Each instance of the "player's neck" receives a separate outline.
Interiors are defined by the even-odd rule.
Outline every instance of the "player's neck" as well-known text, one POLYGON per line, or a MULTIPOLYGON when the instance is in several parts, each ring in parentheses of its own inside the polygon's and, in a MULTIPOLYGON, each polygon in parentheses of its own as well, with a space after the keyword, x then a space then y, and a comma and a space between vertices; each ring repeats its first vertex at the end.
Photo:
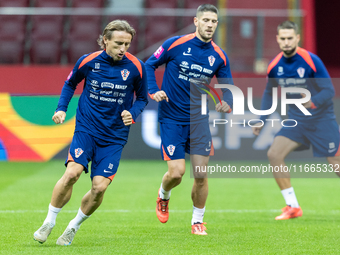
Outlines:
POLYGON ((211 41, 212 39, 212 38, 205 40, 201 37, 199 33, 196 31, 195 34, 198 39, 205 43, 207 43, 211 41))

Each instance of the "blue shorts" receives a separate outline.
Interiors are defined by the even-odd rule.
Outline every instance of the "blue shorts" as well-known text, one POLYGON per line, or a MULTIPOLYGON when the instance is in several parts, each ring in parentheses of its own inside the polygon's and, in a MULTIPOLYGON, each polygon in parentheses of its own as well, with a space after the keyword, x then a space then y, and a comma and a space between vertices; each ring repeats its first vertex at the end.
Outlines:
POLYGON ((181 159, 185 159, 185 153, 191 154, 208 156, 214 154, 211 135, 208 122, 203 122, 205 123, 201 123, 186 125, 173 124, 165 123, 160 123, 161 145, 161 153, 163 160, 169 161, 170 160, 181 159))
POLYGON ((99 175, 100 176, 106 177, 112 180, 116 174, 119 164, 121 156, 122 150, 124 146, 119 144, 115 144, 96 138, 92 136, 87 133, 78 131, 74 133, 73 139, 70 147, 68 156, 65 163, 66 166, 69 161, 73 161, 84 166, 84 171, 88 174, 88 163, 92 160, 91 169, 91 180, 95 176, 99 175))
MULTIPOLYGON (((302 144, 295 150, 304 150, 309 149, 311 143, 313 150, 313 155, 316 157, 331 157, 340 155, 339 143, 340 137, 339 131, 339 127, 336 120, 330 120, 326 121, 322 121, 310 123, 298 123, 298 125, 294 127, 283 127, 275 136, 283 136, 302 144)), ((290 125, 287 120, 286 125, 290 125)))

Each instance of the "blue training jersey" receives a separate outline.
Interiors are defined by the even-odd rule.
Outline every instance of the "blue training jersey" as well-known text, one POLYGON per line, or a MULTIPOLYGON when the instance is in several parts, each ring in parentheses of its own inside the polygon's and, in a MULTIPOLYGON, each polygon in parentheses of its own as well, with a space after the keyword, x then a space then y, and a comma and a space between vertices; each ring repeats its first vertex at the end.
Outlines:
MULTIPOLYGON (((282 52, 274 58, 268 67, 267 73, 268 77, 267 85, 263 95, 261 107, 262 110, 268 110, 272 105, 272 88, 277 86, 286 87, 298 87, 307 89, 311 94, 312 108, 307 109, 312 115, 306 115, 295 105, 289 104, 288 118, 306 122, 307 121, 311 121, 327 119, 335 119, 332 98, 335 94, 334 88, 326 68, 318 56, 298 47, 297 52, 294 56, 287 58, 284 56, 282 52)), ((301 94, 287 94, 287 98, 302 98, 301 94)), ((261 120, 265 120, 267 116, 261 116, 261 120)))
POLYGON ((90 134, 95 137, 111 142, 121 144, 125 144, 127 140, 130 126, 125 126, 122 120, 121 114, 125 109, 131 113, 133 120, 135 120, 148 103, 147 94, 147 81, 144 63, 129 53, 126 53, 122 60, 116 61, 104 51, 100 51, 82 56, 77 62, 65 83, 62 90, 57 109, 66 112, 70 101, 78 84, 84 79, 84 88, 79 100, 76 116, 76 124, 75 131, 82 131, 90 134), (136 99, 134 103, 134 92, 136 95, 136 99))
MULTIPOLYGON (((212 41, 206 43, 197 38, 195 33, 183 36, 179 36, 173 37, 165 41, 151 57, 145 63, 148 79, 149 93, 151 97, 160 90, 156 83, 154 71, 162 64, 166 64, 161 90, 165 91, 169 99, 169 103, 164 100, 159 103, 158 120, 163 123, 184 124, 188 124, 196 122, 201 122, 208 119, 208 115, 204 115, 200 114, 201 108, 201 99, 197 94, 192 91, 203 93, 210 90, 207 86, 215 74, 217 78, 224 78, 221 83, 233 84, 228 57, 225 52, 212 41)), ((223 98, 232 108, 232 93, 228 90, 223 88, 223 98)))

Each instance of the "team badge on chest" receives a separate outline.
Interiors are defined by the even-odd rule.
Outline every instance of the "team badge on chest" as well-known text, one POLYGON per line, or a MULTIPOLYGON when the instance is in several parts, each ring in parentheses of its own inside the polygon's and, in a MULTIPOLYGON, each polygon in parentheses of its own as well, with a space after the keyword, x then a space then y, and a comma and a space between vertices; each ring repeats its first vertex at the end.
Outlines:
POLYGON ((131 72, 126 69, 125 69, 121 71, 121 74, 124 81, 126 81, 130 73, 131 72))
POLYGON ((211 55, 211 56, 208 57, 209 62, 210 66, 213 66, 215 61, 215 57, 211 55))
POLYGON ((297 70, 297 74, 298 73, 300 78, 303 78, 305 73, 305 69, 301 67, 300 66, 297 70))

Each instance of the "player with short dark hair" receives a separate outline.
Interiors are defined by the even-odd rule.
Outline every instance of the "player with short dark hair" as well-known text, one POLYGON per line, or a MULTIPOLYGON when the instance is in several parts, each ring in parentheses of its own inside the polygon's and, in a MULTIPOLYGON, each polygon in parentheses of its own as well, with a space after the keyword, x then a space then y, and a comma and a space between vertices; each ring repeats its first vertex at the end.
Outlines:
MULTIPOLYGON (((158 49, 146 62, 146 68, 148 76, 149 93, 152 99, 159 103, 159 117, 161 136, 161 152, 163 160, 167 161, 168 169, 163 178, 158 194, 156 210, 158 219, 163 223, 167 222, 169 217, 168 206, 171 190, 180 183, 185 172, 185 153, 190 154, 193 170, 197 166, 208 166, 209 156, 213 151, 212 140, 209 128, 208 115, 197 114, 193 119, 192 109, 190 104, 192 99, 190 88, 204 91, 205 87, 204 82, 209 81, 215 74, 217 78, 226 78, 232 85, 232 78, 228 58, 225 52, 212 41, 218 22, 218 12, 216 6, 205 4, 198 7, 194 23, 196 27, 196 32, 188 35, 172 37, 164 42, 158 49), (154 72, 161 64, 166 64, 161 91, 157 86, 154 72)), ((191 195, 193 201, 192 234, 206 235, 203 218, 208 191, 207 173, 194 173, 194 182, 191 195)), ((229 112, 232 101, 231 93, 224 90, 223 100, 215 106, 218 112, 229 112)), ((193 110, 198 113, 201 108, 193 110)))
POLYGON ((116 20, 109 23, 98 40, 99 44, 104 50, 85 55, 80 58, 64 84, 56 111, 52 118, 57 125, 64 122, 68 105, 78 84, 84 79, 84 88, 79 100, 76 116, 76 125, 73 138, 65 164, 67 168, 64 174, 54 187, 47 217, 42 225, 34 234, 34 239, 43 244, 54 227, 57 215, 66 203, 70 200, 73 186, 83 172, 88 173, 88 164, 91 160, 91 173, 92 185, 91 189, 83 198, 77 216, 69 224, 64 232, 57 241, 57 245, 71 245, 73 239, 81 224, 100 206, 107 188, 112 181, 117 171, 121 156, 122 150, 127 141, 130 127, 148 103, 147 96, 147 81, 144 63, 131 54, 127 52, 135 32, 133 28, 126 21, 116 20), (136 98, 134 102, 134 94, 136 94, 136 98))
MULTIPOLYGON (((336 121, 333 106, 332 98, 335 93, 330 77, 324 65, 318 56, 299 47, 298 45, 300 38, 298 31, 298 27, 293 21, 285 21, 278 26, 277 41, 282 52, 274 58, 269 65, 267 73, 268 77, 267 85, 263 95, 261 109, 265 110, 270 108, 272 104, 272 88, 277 86, 286 87, 298 87, 307 89, 311 94, 311 99, 303 105, 312 115, 304 115, 300 109, 295 105, 290 105, 288 113, 288 118, 297 121, 296 127, 284 127, 277 133, 271 146, 268 151, 268 158, 270 163, 273 167, 278 166, 285 166, 284 160, 288 154, 295 150, 303 150, 308 149, 312 144, 314 157, 326 157, 330 165, 333 166, 340 164, 339 133, 339 127, 336 121)), ((274 172, 274 176, 285 200, 287 206, 282 209, 282 214, 274 218, 277 220, 284 220, 302 216, 302 210, 298 203, 293 187, 291 185, 290 174, 282 172, 274 172)), ((296 99, 307 96, 303 94, 290 93, 292 94, 287 94, 287 98, 296 99)), ((257 127, 253 127, 253 131, 255 135, 259 134, 263 126, 261 123, 257 127)), ((264 121, 266 116, 260 117, 264 121)))

